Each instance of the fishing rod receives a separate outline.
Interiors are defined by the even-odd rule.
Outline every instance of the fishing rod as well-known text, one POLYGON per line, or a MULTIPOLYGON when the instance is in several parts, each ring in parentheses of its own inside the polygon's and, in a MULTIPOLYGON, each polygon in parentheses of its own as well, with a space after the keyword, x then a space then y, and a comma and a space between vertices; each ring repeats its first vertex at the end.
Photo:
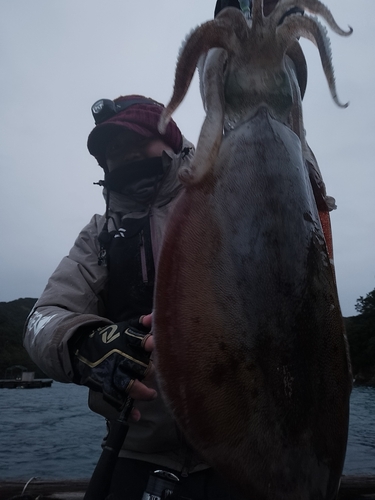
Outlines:
POLYGON ((109 493, 113 473, 118 457, 119 452, 126 437, 129 427, 128 420, 133 406, 134 400, 128 396, 120 413, 117 419, 110 422, 109 433, 97 464, 94 470, 83 500, 105 500, 109 493))

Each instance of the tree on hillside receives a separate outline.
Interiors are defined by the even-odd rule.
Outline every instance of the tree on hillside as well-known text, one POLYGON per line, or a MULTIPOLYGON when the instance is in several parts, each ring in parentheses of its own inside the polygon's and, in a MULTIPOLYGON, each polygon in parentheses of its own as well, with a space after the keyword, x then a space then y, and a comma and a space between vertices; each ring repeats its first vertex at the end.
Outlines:
POLYGON ((26 367, 31 371, 35 371, 37 376, 44 376, 39 369, 32 361, 23 346, 22 338, 23 330, 23 326, 29 313, 37 299, 29 298, 23 298, 9 302, 0 302, 0 379, 4 377, 6 369, 14 365, 22 365, 26 367))
POLYGON ((365 298, 364 299, 361 295, 357 301, 357 302, 355 306, 356 311, 363 315, 375 317, 375 288, 373 291, 367 294, 365 298))
POLYGON ((355 308, 359 315, 347 319, 347 332, 354 374, 358 379, 363 378, 364 381, 375 380, 375 289, 363 297, 358 297, 355 308))

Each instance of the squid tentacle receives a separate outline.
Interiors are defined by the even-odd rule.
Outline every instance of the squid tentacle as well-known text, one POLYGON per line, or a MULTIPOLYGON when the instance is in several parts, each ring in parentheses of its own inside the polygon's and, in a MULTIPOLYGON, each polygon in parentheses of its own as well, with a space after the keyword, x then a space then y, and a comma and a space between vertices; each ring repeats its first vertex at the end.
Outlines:
POLYGON ((176 66, 175 79, 173 94, 169 103, 163 111, 159 122, 158 129, 161 134, 165 133, 166 128, 172 115, 184 98, 192 80, 199 59, 202 54, 206 53, 212 48, 222 48, 230 52, 247 36, 247 27, 246 22, 241 12, 234 8, 228 8, 217 16, 215 20, 203 24, 194 31, 183 46, 176 66))
POLYGON ((323 3, 318 0, 286 0, 278 3, 273 11, 269 17, 275 19, 277 23, 278 23, 287 10, 292 7, 300 7, 308 11, 313 14, 318 15, 324 19, 333 31, 342 36, 350 36, 354 30, 349 26, 348 32, 339 27, 330 11, 323 3))
POLYGON ((168 104, 163 111, 159 122, 158 129, 161 134, 164 134, 172 114, 177 108, 185 97, 194 75, 199 57, 213 46, 221 46, 225 37, 221 35, 221 30, 217 29, 217 22, 214 20, 206 23, 197 28, 186 41, 180 53, 176 67, 174 87, 172 96, 168 104))
POLYGON ((326 30, 317 19, 305 16, 301 18, 296 18, 294 15, 289 18, 285 19, 285 21, 277 30, 277 35, 280 42, 287 45, 292 41, 301 36, 313 42, 317 47, 319 51, 323 69, 325 74, 332 97, 334 101, 339 107, 346 108, 348 103, 342 104, 339 100, 337 95, 334 72, 331 55, 331 51, 329 39, 326 34, 326 30))
POLYGON ((256 27, 257 25, 261 26, 264 24, 263 5, 263 0, 255 0, 253 1, 252 10, 252 15, 253 27, 256 27))
POLYGON ((211 48, 211 41, 217 37, 216 44, 220 44, 223 37, 217 28, 216 20, 205 23, 192 32, 180 51, 176 67, 173 94, 168 104, 164 109, 159 120, 158 129, 161 134, 165 133, 168 124, 172 115, 184 98, 188 90, 195 72, 197 63, 200 56, 211 48))
POLYGON ((179 176, 182 182, 190 185, 199 183, 206 174, 213 169, 221 145, 224 120, 225 107, 224 88, 224 67, 228 58, 228 53, 223 49, 214 49, 208 54, 204 69, 203 82, 203 97, 206 104, 207 113, 203 124, 201 130, 196 150, 192 164, 190 168, 181 169, 179 176))

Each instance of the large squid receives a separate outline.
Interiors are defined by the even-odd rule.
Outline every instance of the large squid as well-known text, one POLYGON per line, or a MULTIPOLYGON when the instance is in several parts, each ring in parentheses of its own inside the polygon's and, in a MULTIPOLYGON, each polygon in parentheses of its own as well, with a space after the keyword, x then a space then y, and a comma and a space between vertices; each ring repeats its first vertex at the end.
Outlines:
POLYGON ((202 96, 206 114, 192 167, 180 173, 185 188, 178 200, 167 228, 158 265, 155 299, 154 325, 157 369, 162 393, 187 439, 209 463, 229 479, 247 499, 292 500, 333 499, 338 491, 346 450, 351 379, 350 365, 333 269, 328 231, 324 232, 319 214, 332 209, 332 199, 327 197, 315 159, 305 140, 301 108, 301 97, 294 63, 289 56, 299 37, 307 37, 317 45, 333 99, 340 105, 336 92, 328 40, 320 22, 305 11, 321 16, 336 33, 346 36, 352 32, 340 30, 327 7, 317 0, 280 0, 270 16, 263 16, 263 0, 253 0, 252 12, 228 8, 193 32, 183 46, 177 63, 174 92, 161 120, 160 131, 164 130, 171 115, 185 96, 197 65, 200 70, 202 96))

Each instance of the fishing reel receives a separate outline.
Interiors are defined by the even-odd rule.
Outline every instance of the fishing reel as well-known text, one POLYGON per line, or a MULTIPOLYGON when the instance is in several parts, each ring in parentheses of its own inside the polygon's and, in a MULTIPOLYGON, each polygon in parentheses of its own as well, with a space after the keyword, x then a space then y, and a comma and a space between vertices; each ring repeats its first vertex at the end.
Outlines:
POLYGON ((144 494, 143 492, 142 500, 171 500, 175 498, 174 494, 174 490, 179 480, 177 476, 169 472, 161 470, 156 470, 150 474, 146 488, 144 494))

